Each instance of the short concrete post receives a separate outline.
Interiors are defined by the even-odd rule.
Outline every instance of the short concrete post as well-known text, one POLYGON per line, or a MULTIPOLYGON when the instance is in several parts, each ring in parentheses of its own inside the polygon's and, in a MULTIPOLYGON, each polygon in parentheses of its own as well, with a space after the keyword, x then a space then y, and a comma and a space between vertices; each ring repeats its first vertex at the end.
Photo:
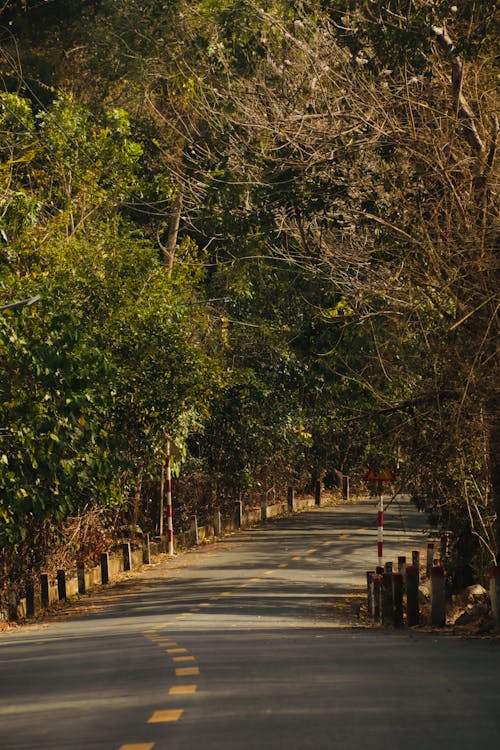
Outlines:
POLYGON ((49 607, 49 577, 47 573, 41 573, 40 576, 41 600, 41 606, 45 609, 49 607))
POLYGON ((393 595, 393 623, 395 628, 402 628, 404 623, 403 622, 403 575, 400 573, 392 573, 393 595))
POLYGON ((78 593, 81 594, 86 594, 85 568, 83 562, 78 562, 76 567, 77 571, 78 593))
POLYGON ((374 610, 374 620, 378 622, 381 618, 381 612, 382 608, 381 603, 382 581, 382 576, 377 573, 373 577, 373 588, 374 610))
POLYGON ((66 572, 60 568, 57 572, 57 581, 58 597, 59 601, 63 601, 67 599, 66 586, 66 572))
POLYGON ((399 573, 404 577, 406 573, 406 567, 407 565, 406 556, 398 556, 398 573, 399 573))
POLYGON ((295 512, 295 490, 293 486, 289 486, 287 490, 287 495, 288 511, 291 513, 295 512))
POLYGON ((350 478, 349 476, 344 474, 342 477, 342 493, 343 499, 347 502, 349 502, 350 498, 350 478))
POLYGON ((220 510, 216 510, 214 513, 213 518, 214 532, 215 536, 221 536, 222 534, 222 523, 221 514, 220 510))
POLYGON ((414 550, 413 552, 412 550, 412 566, 416 567, 418 572, 420 571, 420 553, 418 550, 414 550))
POLYGON ((261 521, 263 522, 267 521, 267 496, 264 495, 261 499, 260 507, 261 513, 261 521))
POLYGON ((446 622, 446 598, 445 577, 444 568, 441 566, 431 566, 431 624, 435 627, 443 627, 446 622))
POLYGON ((235 502, 235 522, 236 528, 240 528, 242 527, 243 519, 243 502, 240 500, 235 502))
POLYGON ((490 570, 489 574, 491 606, 495 624, 495 628, 498 632, 500 629, 500 566, 493 566, 490 570))
POLYGON ((374 618, 374 583, 373 579, 375 575, 375 571, 367 571, 366 575, 367 579, 367 608, 369 617, 374 618))
POLYGON ((392 561, 386 561, 384 565, 384 572, 387 573, 392 573, 393 571, 393 565, 392 561))
POLYGON ((394 609, 393 598, 392 572, 384 572, 382 579, 382 623, 385 625, 391 625, 393 622, 393 607, 394 609))
POLYGON ((416 626, 419 624, 419 571, 417 567, 412 565, 413 566, 407 566, 406 571, 407 610, 407 623, 409 627, 416 626))
POLYGON ((322 484, 321 480, 317 480, 315 486, 315 505, 320 507, 321 503, 322 489, 322 484))
POLYGON ((11 621, 16 621, 18 618, 18 607, 17 609, 18 602, 17 591, 11 587, 8 592, 8 619, 11 621))
POLYGON ((151 564, 151 542, 150 533, 144 534, 143 547, 143 562, 146 566, 151 564))
POLYGON ((101 554, 100 562, 101 566, 101 584, 109 584, 109 553, 106 552, 101 554))
POLYGON ((433 565, 434 555, 434 550, 435 546, 434 542, 428 542, 427 547, 426 570, 426 574, 429 578, 431 571, 433 565))
POLYGON ((123 563, 123 567, 124 571, 130 571, 132 568, 131 545, 130 542, 122 542, 123 563))
POLYGON ((198 524, 197 518, 197 514, 196 516, 195 514, 191 516, 190 526, 190 530, 192 538, 193 543, 196 545, 200 544, 199 543, 198 524))
POLYGON ((26 613, 27 617, 34 616, 35 612, 35 592, 34 583, 31 579, 26 582, 25 590, 26 602, 26 613))

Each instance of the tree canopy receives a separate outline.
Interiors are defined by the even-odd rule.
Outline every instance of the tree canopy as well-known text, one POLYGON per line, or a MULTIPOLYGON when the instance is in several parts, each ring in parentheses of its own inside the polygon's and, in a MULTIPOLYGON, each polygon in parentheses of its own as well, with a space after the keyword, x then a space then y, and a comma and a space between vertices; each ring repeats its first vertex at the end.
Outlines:
POLYGON ((64 528, 64 520, 98 507, 118 508, 136 524, 162 459, 165 432, 174 435, 184 460, 183 475, 197 484, 199 511, 236 498, 255 499, 292 483, 306 486, 320 477, 332 482, 337 469, 360 479, 366 462, 398 466, 399 481, 450 535, 457 579, 464 580, 498 559, 499 486, 498 337, 496 38, 497 3, 448 3, 443 0, 386 1, 178 0, 169 3, 104 0, 0 1, 0 305, 41 295, 40 303, 0 311, 0 351, 3 371, 0 389, 0 540, 11 549, 27 548, 42 527, 64 528))

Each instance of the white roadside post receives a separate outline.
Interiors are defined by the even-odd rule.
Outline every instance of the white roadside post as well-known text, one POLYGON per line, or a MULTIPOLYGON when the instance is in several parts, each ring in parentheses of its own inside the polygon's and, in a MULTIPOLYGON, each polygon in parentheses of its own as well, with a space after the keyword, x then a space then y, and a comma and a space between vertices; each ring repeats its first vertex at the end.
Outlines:
POLYGON ((168 554, 173 557, 174 553, 174 544, 173 523, 172 500, 171 464, 171 452, 170 435, 166 435, 167 440, 166 447, 166 490, 167 512, 167 523, 168 545, 168 554))

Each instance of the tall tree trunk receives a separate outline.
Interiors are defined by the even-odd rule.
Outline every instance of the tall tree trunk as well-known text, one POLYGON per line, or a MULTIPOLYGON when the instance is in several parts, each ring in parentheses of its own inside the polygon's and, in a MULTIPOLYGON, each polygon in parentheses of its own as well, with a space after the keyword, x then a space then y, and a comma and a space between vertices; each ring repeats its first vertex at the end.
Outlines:
POLYGON ((172 208, 172 211, 169 224, 169 228, 167 244, 165 248, 164 264, 167 268, 168 276, 170 277, 172 273, 175 257, 175 250, 177 243, 178 233, 180 222, 182 207, 182 195, 180 191, 176 195, 172 208))

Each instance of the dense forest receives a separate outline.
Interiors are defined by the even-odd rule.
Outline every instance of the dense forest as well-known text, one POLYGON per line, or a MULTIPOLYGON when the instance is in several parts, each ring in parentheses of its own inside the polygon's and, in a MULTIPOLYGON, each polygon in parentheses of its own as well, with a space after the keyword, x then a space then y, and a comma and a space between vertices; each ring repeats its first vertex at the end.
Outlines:
POLYGON ((176 512, 180 524, 194 510, 202 516, 239 498, 247 502, 281 493, 288 484, 305 489, 319 479, 333 484, 337 469, 359 484, 368 463, 394 468, 400 489, 410 493, 450 537, 450 561, 457 583, 467 583, 498 561, 500 502, 498 371, 497 149, 498 13, 497 2, 413 0, 0 0, 0 565, 5 582, 41 569, 49 550, 68 549, 84 559, 90 540, 104 544, 127 523, 155 530, 158 485, 168 432, 175 442, 176 512))

